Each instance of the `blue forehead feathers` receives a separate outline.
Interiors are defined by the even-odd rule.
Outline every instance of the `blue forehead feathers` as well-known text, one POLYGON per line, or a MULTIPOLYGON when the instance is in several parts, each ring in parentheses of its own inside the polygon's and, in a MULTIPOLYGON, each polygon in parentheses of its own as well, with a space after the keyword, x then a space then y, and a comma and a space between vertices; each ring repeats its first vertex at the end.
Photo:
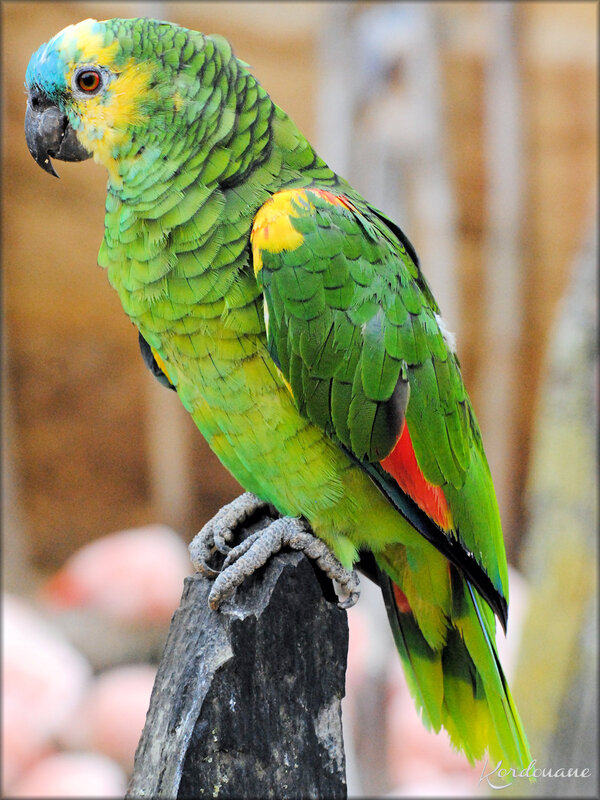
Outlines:
MULTIPOLYGON (((76 36, 72 35, 75 26, 71 25, 58 33, 46 43, 42 44, 31 57, 26 72, 26 88, 30 88, 35 85, 50 96, 64 93, 67 89, 66 78, 69 66, 77 61, 81 53, 76 36)), ((101 29, 101 25, 96 20, 86 33, 96 33, 101 29)))

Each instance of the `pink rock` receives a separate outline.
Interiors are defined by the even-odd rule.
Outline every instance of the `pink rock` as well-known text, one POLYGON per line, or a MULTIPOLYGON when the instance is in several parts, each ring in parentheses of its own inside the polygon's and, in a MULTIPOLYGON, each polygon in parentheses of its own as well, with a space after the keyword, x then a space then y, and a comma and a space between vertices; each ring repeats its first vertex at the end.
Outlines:
POLYGON ((9 594, 4 594, 3 604, 2 739, 3 786, 10 786, 26 767, 48 750, 49 742, 80 701, 91 679, 91 669, 86 659, 56 630, 41 618, 32 605, 9 594))
POLYGON ((127 780, 123 770, 115 763, 105 756, 93 753, 74 752, 70 753, 57 753, 40 760, 11 788, 10 797, 25 797, 62 798, 73 797, 122 798, 126 790, 127 780))
POLYGON ((420 780, 416 782, 406 782, 392 790, 387 796, 391 798, 410 797, 430 797, 435 798, 458 797, 465 798, 477 796, 488 796, 478 783, 478 777, 468 778, 454 776, 441 773, 437 774, 433 773, 429 779, 420 780))
POLYGON ((105 613, 121 621, 130 622, 168 623, 180 600, 184 578, 192 573, 187 547, 181 538, 169 527, 157 524, 118 532, 105 536, 83 547, 68 559, 64 566, 50 579, 44 588, 42 597, 49 607, 56 610, 78 608, 91 609, 105 613))
POLYGON ((98 751, 119 763, 128 773, 132 770, 135 751, 143 728, 156 672, 154 667, 144 664, 117 667, 103 672, 97 677, 80 705, 66 722, 60 733, 60 742, 67 748, 98 751))

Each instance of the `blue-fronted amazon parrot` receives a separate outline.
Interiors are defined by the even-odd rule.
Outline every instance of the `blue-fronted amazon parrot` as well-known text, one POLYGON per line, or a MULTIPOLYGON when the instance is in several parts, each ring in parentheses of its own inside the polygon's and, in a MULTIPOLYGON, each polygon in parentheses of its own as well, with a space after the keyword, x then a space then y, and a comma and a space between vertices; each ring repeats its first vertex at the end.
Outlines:
POLYGON ((458 359, 412 245, 399 227, 331 170, 220 36, 208 36, 169 23, 146 19, 86 20, 63 30, 34 53, 27 70, 26 138, 34 159, 54 175, 51 159, 78 160, 91 156, 108 169, 105 232, 98 259, 139 334, 145 361, 165 384, 173 387, 217 456, 247 490, 276 508, 282 516, 304 520, 347 570, 368 556, 381 586, 408 683, 426 727, 447 730, 454 745, 473 761, 486 753, 522 769, 530 760, 526 738, 497 655, 494 613, 506 626, 507 566, 497 503, 478 425, 462 379, 458 359))

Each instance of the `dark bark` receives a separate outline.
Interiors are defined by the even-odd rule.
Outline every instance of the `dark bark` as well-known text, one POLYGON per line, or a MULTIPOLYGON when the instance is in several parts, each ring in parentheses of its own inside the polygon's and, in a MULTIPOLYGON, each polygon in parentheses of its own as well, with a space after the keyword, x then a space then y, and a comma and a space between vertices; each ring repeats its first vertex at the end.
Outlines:
POLYGON ((153 691, 144 731, 137 749, 134 770, 127 797, 175 798, 208 797, 231 798, 346 798, 345 767, 341 721, 348 638, 346 613, 324 596, 321 577, 302 553, 287 553, 276 556, 238 589, 237 593, 216 612, 208 608, 208 594, 213 583, 198 575, 186 579, 182 600, 174 616, 153 691))

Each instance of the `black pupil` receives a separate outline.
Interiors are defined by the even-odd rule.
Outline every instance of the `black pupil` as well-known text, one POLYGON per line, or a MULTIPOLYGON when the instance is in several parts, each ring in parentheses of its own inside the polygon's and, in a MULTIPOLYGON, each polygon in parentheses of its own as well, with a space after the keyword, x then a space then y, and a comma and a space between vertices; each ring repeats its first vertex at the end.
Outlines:
POLYGON ((83 88, 88 89, 95 89, 99 81, 97 74, 93 72, 84 72, 80 77, 80 84, 83 88))

